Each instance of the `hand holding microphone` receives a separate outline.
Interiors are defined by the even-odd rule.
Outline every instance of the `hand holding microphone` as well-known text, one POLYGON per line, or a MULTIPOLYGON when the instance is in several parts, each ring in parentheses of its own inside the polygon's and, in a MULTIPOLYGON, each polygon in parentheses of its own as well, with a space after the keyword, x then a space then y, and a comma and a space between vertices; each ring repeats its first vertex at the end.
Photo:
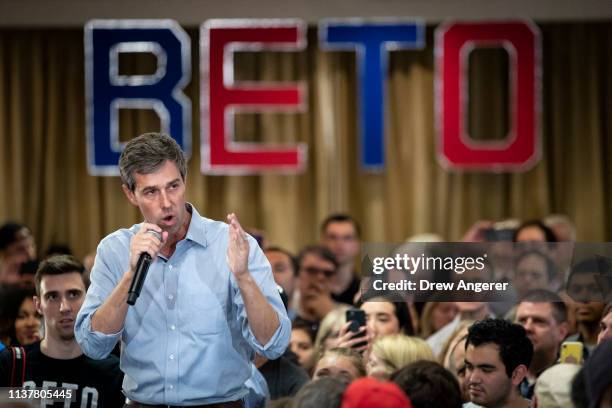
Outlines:
POLYGON ((149 267, 155 257, 161 248, 164 240, 162 234, 167 235, 167 233, 163 233, 160 227, 154 224, 148 224, 144 223, 138 233, 132 238, 131 247, 130 268, 134 273, 129 287, 127 303, 130 305, 134 305, 141 292, 149 267))

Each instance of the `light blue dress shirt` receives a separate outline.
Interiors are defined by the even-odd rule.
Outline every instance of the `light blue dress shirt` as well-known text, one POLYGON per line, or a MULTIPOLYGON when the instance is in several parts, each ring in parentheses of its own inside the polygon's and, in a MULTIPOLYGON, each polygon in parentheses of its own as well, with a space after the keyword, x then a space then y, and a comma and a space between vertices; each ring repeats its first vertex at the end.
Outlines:
POLYGON ((251 372, 251 376, 245 384, 249 391, 248 395, 244 399, 244 408, 264 408, 270 399, 270 395, 267 383, 263 375, 252 363, 251 372))
POLYGON ((129 308, 124 326, 120 332, 112 334, 91 331, 91 317, 110 294, 128 268, 130 239, 140 228, 140 224, 114 232, 100 242, 91 276, 91 283, 75 325, 75 336, 84 353, 92 358, 99 359, 106 357, 121 338, 121 368, 124 373, 123 390, 128 399, 146 404, 195 405, 242 399, 248 391, 244 383, 251 377, 251 360, 256 352, 270 359, 278 358, 285 350, 290 340, 291 325, 276 288, 269 263, 254 239, 249 236, 249 271, 267 299, 278 315, 280 326, 266 345, 259 344, 249 327, 244 302, 234 277, 227 264, 228 224, 201 217, 192 205, 186 204, 192 210, 192 218, 185 238, 177 243, 175 252, 167 261, 158 255, 151 265, 140 296, 135 305, 129 308))

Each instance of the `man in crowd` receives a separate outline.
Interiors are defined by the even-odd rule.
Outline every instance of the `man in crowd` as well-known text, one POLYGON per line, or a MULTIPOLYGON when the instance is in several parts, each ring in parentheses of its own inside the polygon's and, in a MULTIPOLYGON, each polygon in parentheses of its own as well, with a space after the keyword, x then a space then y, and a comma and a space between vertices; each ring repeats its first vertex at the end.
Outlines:
POLYGON ((584 357, 586 360, 593 350, 597 342, 602 314, 605 304, 603 301, 605 295, 597 281, 601 267, 608 271, 610 266, 608 261, 591 258, 580 262, 572 267, 567 283, 567 293, 575 302, 575 316, 578 332, 567 339, 569 341, 578 341, 584 343, 584 357))
POLYGON ((280 247, 272 246, 266 248, 264 252, 271 266, 275 282, 282 288, 288 300, 287 311, 290 318, 295 317, 295 312, 293 304, 293 298, 298 272, 298 265, 293 255, 288 251, 280 247))
POLYGON ((297 316, 295 320, 311 325, 316 332, 319 322, 332 310, 337 306, 331 295, 331 283, 337 272, 338 265, 334 256, 328 249, 322 246, 313 245, 305 247, 301 252, 298 259, 299 269, 298 278, 299 300, 297 307, 297 316))
POLYGON ((513 282, 513 286, 519 296, 522 297, 531 290, 538 289, 546 289, 551 287, 556 275, 556 266, 552 260, 544 253, 535 249, 529 249, 520 253, 517 258, 515 264, 515 272, 513 282))
POLYGON ((536 379, 543 371, 555 364, 558 358, 560 345, 568 334, 567 314, 565 305, 560 297, 554 293, 541 289, 537 289, 527 293, 518 305, 515 322, 524 327, 528 337, 533 345, 533 357, 526 376, 527 381, 521 383, 521 394, 526 398, 532 398, 536 379))
POLYGON ((62 406, 97 408, 122 406, 125 400, 121 392, 121 383, 123 376, 119 368, 119 362, 116 357, 110 356, 102 360, 94 360, 84 355, 74 337, 74 326, 77 314, 83 303, 86 289, 83 277, 84 267, 71 256, 61 255, 51 257, 41 263, 35 278, 37 295, 34 299, 37 310, 43 316, 45 336, 42 341, 33 344, 25 348, 25 356, 20 355, 21 351, 5 350, 0 355, 0 386, 13 386, 29 388, 44 388, 57 387, 65 390, 63 395, 57 399, 72 400, 71 404, 62 406), (21 358, 13 359, 13 353, 21 358))
POLYGON ((13 222, 8 222, 0 227, 0 285, 7 284, 17 284, 25 286, 33 285, 30 279, 28 282, 28 276, 22 274, 24 265, 33 264, 36 260, 36 245, 30 229, 25 225, 13 222))
POLYGON ((344 214, 334 214, 327 217, 323 222, 321 228, 321 243, 329 249, 334 255, 338 264, 338 272, 332 280, 332 295, 335 300, 342 303, 353 304, 355 296, 359 289, 360 282, 356 270, 356 266, 360 251, 360 242, 361 236, 360 227, 356 220, 349 216, 344 214))
POLYGON ((76 337, 84 352, 94 358, 103 358, 109 354, 117 341, 121 340, 121 367, 125 374, 122 390, 128 398, 127 407, 144 407, 151 405, 241 407, 248 392, 245 383, 252 375, 251 361, 256 352, 270 359, 278 358, 287 347, 290 336, 290 323, 273 279, 269 264, 255 240, 246 234, 234 214, 228 214, 228 224, 203 218, 186 199, 186 165, 184 155, 177 143, 167 135, 152 133, 134 138, 127 143, 119 161, 123 190, 130 203, 139 208, 145 222, 112 233, 100 243, 91 275, 91 284, 76 322, 76 337), (128 291, 142 253, 147 253, 152 261, 139 298, 133 307, 127 307, 128 291))
POLYGON ((533 347, 524 330, 521 326, 501 319, 486 319, 476 323, 469 328, 466 343, 466 377, 471 402, 463 405, 467 408, 482 406, 488 408, 525 408, 529 407, 529 401, 520 396, 519 385, 524 379, 531 361, 533 353, 533 347))

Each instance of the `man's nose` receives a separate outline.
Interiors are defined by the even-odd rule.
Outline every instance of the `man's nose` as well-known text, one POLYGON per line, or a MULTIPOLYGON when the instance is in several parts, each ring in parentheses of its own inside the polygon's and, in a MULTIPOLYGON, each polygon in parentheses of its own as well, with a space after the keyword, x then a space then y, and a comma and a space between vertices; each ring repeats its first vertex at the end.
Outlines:
POLYGON ((480 378, 477 374, 475 370, 471 370, 473 371, 467 371, 466 374, 466 379, 469 385, 470 384, 479 384, 480 382, 480 378))
POLYGON ((69 312, 71 309, 71 305, 69 301, 67 299, 63 298, 60 304, 60 312, 69 312))
POLYGON ((171 205, 171 203, 167 193, 164 191, 162 191, 160 196, 161 198, 161 202, 162 208, 169 208, 171 205))

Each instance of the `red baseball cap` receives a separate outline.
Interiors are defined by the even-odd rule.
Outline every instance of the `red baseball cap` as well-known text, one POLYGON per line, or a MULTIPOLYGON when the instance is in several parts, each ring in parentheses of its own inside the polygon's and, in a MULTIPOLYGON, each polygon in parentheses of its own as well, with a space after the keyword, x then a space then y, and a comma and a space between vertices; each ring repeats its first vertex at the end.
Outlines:
POLYGON ((344 392, 342 400, 341 408, 412 408, 410 401, 403 391, 394 383, 390 382, 382 382, 370 377, 365 377, 353 381, 344 392))

